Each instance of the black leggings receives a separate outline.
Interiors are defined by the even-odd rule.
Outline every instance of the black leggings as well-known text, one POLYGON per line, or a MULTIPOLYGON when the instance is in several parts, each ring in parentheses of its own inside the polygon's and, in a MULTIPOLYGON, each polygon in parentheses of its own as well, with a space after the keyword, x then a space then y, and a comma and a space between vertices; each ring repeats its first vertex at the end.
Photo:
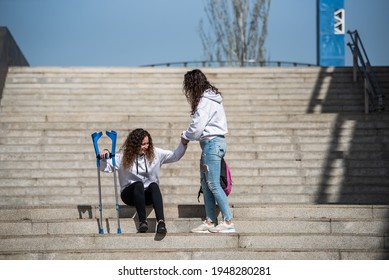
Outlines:
POLYGON ((164 215, 162 195, 158 184, 154 183, 150 184, 147 189, 144 188, 144 184, 142 182, 138 181, 126 187, 121 193, 121 198, 123 202, 127 205, 131 206, 135 206, 140 222, 146 221, 146 205, 153 205, 157 221, 164 220, 164 215))

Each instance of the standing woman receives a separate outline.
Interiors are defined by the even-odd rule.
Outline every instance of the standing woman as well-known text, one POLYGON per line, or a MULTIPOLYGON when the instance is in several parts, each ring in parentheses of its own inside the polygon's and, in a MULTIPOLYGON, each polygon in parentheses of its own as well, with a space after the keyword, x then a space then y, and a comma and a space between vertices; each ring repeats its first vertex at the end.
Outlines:
MULTIPOLYGON (((115 156, 116 162, 116 167, 118 171, 121 191, 121 198, 124 203, 131 206, 135 206, 139 219, 139 232, 147 232, 148 228, 146 217, 146 205, 153 205, 157 222, 157 233, 167 233, 164 217, 163 200, 159 185, 160 169, 162 164, 176 162, 184 155, 187 147, 187 142, 181 140, 177 148, 173 151, 161 149, 153 146, 153 142, 150 133, 140 127, 130 132, 123 146, 115 156)), ((107 172, 112 172, 113 168, 112 159, 105 159, 105 154, 110 153, 106 148, 100 155, 102 159, 100 170, 107 172)))
POLYGON ((200 70, 196 69, 186 73, 184 77, 183 86, 183 91, 190 106, 192 119, 188 129, 182 133, 182 139, 188 141, 199 141, 202 152, 200 162, 200 168, 201 186, 204 196, 204 201, 206 214, 206 218, 201 225, 196 228, 192 229, 192 232, 200 233, 211 232, 230 233, 235 232, 235 228, 232 222, 232 216, 227 197, 222 188, 220 182, 221 159, 226 154, 226 146, 225 135, 228 131, 227 126, 227 122, 222 100, 221 94, 216 87, 209 83, 205 75, 200 70), (222 214, 223 220, 216 226, 217 221, 216 212, 216 203, 222 214))

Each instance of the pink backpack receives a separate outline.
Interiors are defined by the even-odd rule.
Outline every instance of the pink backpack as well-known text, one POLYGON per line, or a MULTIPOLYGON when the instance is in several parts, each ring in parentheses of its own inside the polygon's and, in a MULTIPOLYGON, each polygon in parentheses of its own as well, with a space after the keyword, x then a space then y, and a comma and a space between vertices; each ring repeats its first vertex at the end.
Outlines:
MULTIPOLYGON (((232 177, 230 169, 227 163, 224 158, 222 158, 221 163, 220 182, 221 185, 224 191, 227 196, 231 193, 232 189, 232 177)), ((198 194, 198 200, 199 202, 199 198, 202 192, 201 185, 198 194)))
POLYGON ((221 172, 220 179, 221 185, 223 189, 227 196, 229 195, 232 189, 232 179, 231 172, 227 163, 224 158, 222 158, 221 163, 221 172))

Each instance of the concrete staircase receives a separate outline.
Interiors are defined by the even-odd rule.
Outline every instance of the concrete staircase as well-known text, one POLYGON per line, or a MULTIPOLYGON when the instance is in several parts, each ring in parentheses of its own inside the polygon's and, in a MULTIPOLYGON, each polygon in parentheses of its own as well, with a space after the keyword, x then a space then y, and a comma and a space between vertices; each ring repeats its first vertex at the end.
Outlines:
MULTIPOLYGON (((154 213, 149 209, 150 231, 145 234, 136 234, 136 217, 134 208, 121 205, 122 235, 116 234, 117 223, 114 202, 113 178, 111 174, 102 174, 105 235, 98 235, 98 205, 97 178, 93 147, 90 135, 95 131, 117 130, 120 146, 131 129, 142 127, 150 131, 156 146, 171 150, 178 144, 180 132, 190 123, 189 108, 181 89, 185 68, 107 68, 15 67, 9 69, 0 108, 0 259, 389 259, 389 117, 387 113, 364 115, 363 90, 361 83, 353 83, 351 68, 203 68, 210 81, 222 91, 229 127, 227 160, 233 172, 234 187, 229 199, 238 233, 229 235, 193 234, 188 232, 204 218, 203 204, 197 202, 199 143, 191 143, 185 156, 180 162, 164 166, 161 179, 168 231, 166 237, 155 234, 154 213)), ((389 92, 389 68, 376 68, 377 75, 384 92, 389 92)), ((110 142, 103 137, 99 147, 110 147, 110 142)))

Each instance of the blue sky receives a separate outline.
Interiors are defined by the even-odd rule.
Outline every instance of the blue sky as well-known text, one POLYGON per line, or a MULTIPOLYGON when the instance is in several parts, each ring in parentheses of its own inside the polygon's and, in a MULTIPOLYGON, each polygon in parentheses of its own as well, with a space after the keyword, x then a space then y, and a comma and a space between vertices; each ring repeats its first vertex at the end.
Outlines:
MULTIPOLYGON (((203 60, 203 52, 198 30, 200 19, 206 20, 203 0, 52 0, 0 0, 0 26, 7 26, 27 59, 32 66, 137 66, 158 63, 203 60)), ((266 44, 266 56, 275 61, 289 61, 316 64, 316 0, 272 0, 269 19, 269 29, 266 44)), ((372 65, 389 65, 389 55, 387 51, 389 44, 389 0, 345 0, 346 18, 346 30, 358 30, 372 65)), ((346 65, 351 65, 351 54, 346 46, 346 65)), ((346 43, 350 40, 346 36, 346 43)))

